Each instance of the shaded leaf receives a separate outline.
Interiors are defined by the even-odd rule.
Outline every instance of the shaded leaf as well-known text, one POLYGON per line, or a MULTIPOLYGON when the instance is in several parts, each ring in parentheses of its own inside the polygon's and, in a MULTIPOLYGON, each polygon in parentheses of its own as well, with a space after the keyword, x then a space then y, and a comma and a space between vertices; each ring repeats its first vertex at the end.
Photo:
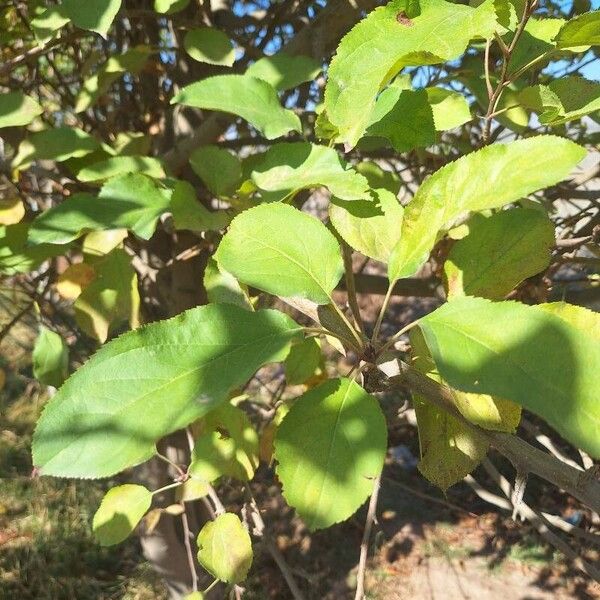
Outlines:
POLYGON ((228 36, 224 33, 217 29, 209 27, 202 27, 189 30, 185 35, 183 44, 186 51, 190 57, 197 61, 211 64, 227 66, 232 66, 235 60, 235 52, 232 44, 228 36))
POLYGON ((242 169, 241 164, 238 158, 225 149, 217 146, 202 146, 194 151, 190 157, 190 164, 195 173, 200 177, 210 191, 217 196, 230 196, 237 190, 242 178, 242 169))
POLYGON ((237 280, 234 276, 220 268, 216 260, 210 256, 205 269, 203 282, 209 302, 214 303, 225 303, 234 304, 242 308, 249 310, 254 310, 249 298, 247 290, 237 280))
POLYGON ((129 322, 132 328, 137 327, 140 300, 137 285, 137 276, 131 264, 131 257, 123 249, 116 249, 94 263, 94 279, 82 291, 78 296, 73 306, 76 320, 78 324, 85 333, 101 342, 105 342, 109 335, 125 322, 129 322))
POLYGON ((264 198, 270 201, 283 199, 303 189, 324 186, 335 196, 344 200, 369 199, 367 180, 344 162, 333 148, 302 142, 282 143, 274 145, 266 152, 262 160, 254 166, 251 177, 256 186, 267 193, 264 198))
POLYGON ((133 531, 150 507, 152 499, 152 493, 142 485, 126 484, 109 489, 105 495, 93 519, 93 527, 94 535, 102 546, 112 546, 125 540, 133 531))
POLYGON ((201 425, 202 433, 196 437, 189 468, 189 472, 192 477, 204 482, 212 482, 223 476, 233 477, 241 481, 249 481, 253 477, 258 464, 259 443, 257 434, 245 413, 240 409, 228 403, 226 403, 207 414, 201 425))
POLYGON ((278 462, 277 474, 283 485, 283 494, 289 504, 295 508, 310 530, 321 529, 349 518, 372 493, 374 480, 381 472, 387 447, 387 431, 385 419, 376 399, 367 393, 354 381, 347 379, 333 379, 314 388, 297 399, 279 427, 275 438, 275 456, 278 462))
POLYGON ((229 230, 222 240, 215 255, 219 265, 242 282, 276 295, 285 296, 297 296, 311 300, 319 304, 329 304, 331 293, 343 274, 343 261, 337 240, 318 219, 285 204, 276 203, 260 205, 245 211, 233 219, 229 230))
POLYGON ((293 339, 300 334, 300 329, 287 315, 271 310, 250 312, 231 305, 209 305, 192 309, 169 320, 154 323, 125 334, 107 344, 72 375, 48 403, 37 425, 33 443, 33 461, 43 475, 90 478, 108 476, 146 460, 154 454, 156 441, 167 434, 182 428, 225 401, 230 390, 244 383, 263 364, 284 360, 293 339))
POLYGON ((85 0, 85 3, 80 0, 62 0, 61 6, 65 15, 69 17, 74 24, 78 27, 99 33, 103 37, 105 37, 115 17, 121 6, 121 0, 85 0))
POLYGON ((237 515, 230 513, 225 513, 218 516, 214 521, 210 521, 204 525, 199 534, 197 539, 199 563, 216 578, 227 583, 234 584, 243 581, 246 577, 252 563, 253 555, 250 537, 237 515))
POLYGON ((0 94, 0 128, 26 125, 43 112, 42 107, 32 98, 18 91, 11 92, 0 94))
POLYGON ((301 131, 301 125, 298 116, 290 110, 284 109, 281 104, 274 88, 265 81, 246 75, 221 75, 202 80, 184 87, 170 102, 211 110, 215 110, 234 114, 246 120, 257 129, 268 139, 274 139, 293 131, 301 131))
POLYGON ((420 327, 442 377, 453 387, 462 391, 489 394, 513 401, 541 417, 572 443, 596 457, 600 455, 600 413, 595 384, 600 367, 600 347, 595 338, 571 325, 561 318, 536 307, 523 305, 513 302, 493 302, 477 298, 464 297, 452 300, 420 320, 420 327))
POLYGON ((321 64, 311 57, 299 55, 291 55, 279 51, 276 55, 263 57, 255 62, 246 70, 246 74, 266 81, 278 91, 283 91, 294 88, 306 82, 313 81, 317 76, 321 70, 321 64))
POLYGON ((165 178, 165 173, 161 161, 151 157, 130 155, 132 156, 115 156, 99 162, 95 163, 88 167, 84 168, 77 173, 77 180, 84 182, 90 182, 108 179, 120 175, 131 173, 140 173, 155 178, 165 178))
POLYGON ((544 270, 550 264, 551 250, 555 242, 553 224, 544 212, 533 209, 513 209, 494 214, 488 218, 469 221, 469 234, 454 245, 444 266, 449 296, 477 296, 492 299, 501 299, 522 281, 544 270))
POLYGON ((59 275, 56 285, 56 290, 64 299, 75 300, 81 293, 96 277, 96 272, 92 266, 86 263, 71 264, 64 272, 59 275))
POLYGON ((59 387, 66 378, 68 373, 68 347, 60 335, 42 326, 35 343, 32 355, 33 371, 34 377, 44 385, 59 387))
POLYGON ((73 157, 81 157, 100 149, 100 145, 97 140, 82 130, 68 127, 59 127, 38 132, 32 134, 19 145, 18 151, 13 160, 12 168, 25 169, 35 160, 53 160, 61 162, 73 157))
POLYGON ((284 363, 286 380, 289 385, 299 385, 304 383, 311 378, 320 370, 324 370, 324 366, 323 357, 319 343, 317 339, 313 337, 309 337, 292 345, 289 353, 284 363))
POLYGON ((67 24, 70 20, 62 6, 50 6, 46 8, 30 21, 31 28, 38 42, 42 43, 46 43, 53 38, 57 31, 67 24))
POLYGON ((375 199, 370 201, 339 202, 334 199, 330 204, 329 213, 332 224, 348 245, 368 257, 387 263, 393 249, 399 241, 402 224, 404 210, 394 194, 385 189, 373 190, 375 199))
POLYGON ((179 230, 183 229, 200 232, 205 231, 218 231, 225 228, 230 223, 230 216, 227 211, 223 210, 211 211, 199 202, 193 187, 189 182, 181 180, 177 180, 174 185, 171 198, 170 207, 173 217, 175 228, 179 230))
POLYGON ((389 279, 393 280, 413 275, 426 260, 438 237, 438 233, 465 212, 500 207, 560 181, 587 155, 585 149, 568 140, 552 136, 537 136, 504 144, 497 143, 465 156, 443 167, 425 180, 412 200, 405 208, 400 240, 392 253, 389 264, 389 279))

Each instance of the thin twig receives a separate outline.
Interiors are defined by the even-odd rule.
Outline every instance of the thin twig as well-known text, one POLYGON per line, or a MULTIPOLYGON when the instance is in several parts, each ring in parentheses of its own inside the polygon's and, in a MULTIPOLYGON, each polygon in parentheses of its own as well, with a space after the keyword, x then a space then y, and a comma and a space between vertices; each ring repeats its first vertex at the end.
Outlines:
POLYGON ((192 580, 192 588, 193 592, 198 592, 198 575, 195 567, 195 563, 193 551, 190 540, 191 532, 184 502, 181 502, 181 506, 183 510, 181 514, 183 530, 184 542, 189 567, 192 580))
POLYGON ((357 574, 357 584, 355 596, 355 600, 364 600, 364 585, 369 543, 373 524, 376 518, 376 511, 381 480, 381 474, 374 482, 373 491, 370 500, 361 544, 359 564, 357 574))

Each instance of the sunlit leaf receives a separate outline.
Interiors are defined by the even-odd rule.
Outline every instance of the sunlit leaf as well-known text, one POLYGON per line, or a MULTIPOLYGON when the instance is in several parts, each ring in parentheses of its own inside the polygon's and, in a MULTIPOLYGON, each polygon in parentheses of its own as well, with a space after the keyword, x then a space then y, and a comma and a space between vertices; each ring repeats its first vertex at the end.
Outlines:
POLYGON ((278 462, 277 473, 282 483, 284 496, 289 504, 294 507, 311 530, 324 528, 349 518, 372 493, 374 481, 381 471, 387 447, 387 430, 384 416, 376 399, 367 393, 354 381, 347 379, 333 379, 314 388, 297 399, 279 427, 275 438, 275 456, 278 462))
POLYGON ((115 156, 96 163, 83 169, 77 173, 77 180, 84 182, 90 182, 103 180, 120 175, 131 173, 141 173, 156 178, 165 178, 165 173, 161 161, 155 158, 143 156, 115 156))
POLYGON ((230 390, 246 382, 262 364, 284 360, 291 342, 301 330, 287 315, 271 310, 251 312, 232 305, 209 305, 192 309, 171 319, 151 324, 123 335, 107 344, 72 375, 48 403, 37 425, 33 443, 33 461, 43 475, 87 478, 108 476, 146 460, 154 454, 156 441, 171 432, 182 428, 225 401, 230 390))
POLYGON ((301 125, 298 116, 293 112, 282 107, 276 92, 272 86, 263 80, 246 75, 220 75, 202 80, 187 86, 177 93, 171 102, 211 110, 215 110, 234 114, 246 120, 257 129, 268 139, 274 139, 293 131, 301 131, 301 125))
POLYGON ((13 225, 20 222, 25 215, 25 207, 19 196, 15 196, 4 199, 0 199, 0 225, 13 225))
POLYGON ((85 0, 85 3, 80 0, 62 0, 61 6, 64 10, 64 14, 69 17, 74 24, 78 27, 99 33, 101 36, 105 37, 115 17, 121 6, 121 0, 85 0))
POLYGON ((208 27, 202 27, 189 30, 184 37, 184 47, 189 56, 197 61, 211 64, 227 66, 232 66, 235 60, 235 52, 232 44, 228 36, 224 33, 217 29, 208 27))
POLYGON ((426 260, 440 232, 463 213, 499 207, 563 180, 586 155, 585 149, 568 140, 552 136, 538 136, 504 144, 494 144, 463 157, 445 166, 426 179, 405 209, 400 240, 392 253, 389 264, 389 279, 393 280, 413 275, 426 260))
POLYGON ((600 45, 600 10, 597 10, 575 16, 564 24, 556 36, 555 40, 559 48, 584 49, 588 46, 595 45, 600 45))
POLYGON ((88 285, 93 281, 96 276, 96 272, 92 266, 86 263, 77 263, 69 266, 64 272, 59 275, 56 285, 56 290, 64 299, 75 300, 88 285))
POLYGON ((246 70, 246 74, 266 81, 279 91, 283 91, 294 88, 303 83, 314 80, 322 69, 321 64, 312 58, 307 56, 297 55, 290 55, 283 52, 279 52, 272 56, 267 56, 260 59, 254 63, 246 70))
POLYGON ((220 268, 216 260, 212 257, 208 259, 204 274, 203 282, 209 302, 216 303, 230 303, 249 310, 253 310, 253 307, 249 299, 248 292, 246 288, 240 284, 234 276, 220 268))
POLYGON ((4 93, 0 94, 0 129, 5 127, 22 126, 29 124, 36 117, 43 112, 42 107, 32 98, 19 91, 4 93))
POLYGON ((242 282, 276 295, 285 296, 296 296, 309 299, 319 304, 329 304, 331 291, 339 281, 343 272, 343 261, 337 240, 318 219, 285 204, 276 203, 261 205, 243 212, 233 220, 229 230, 221 242, 215 256, 221 267, 232 274, 242 282))

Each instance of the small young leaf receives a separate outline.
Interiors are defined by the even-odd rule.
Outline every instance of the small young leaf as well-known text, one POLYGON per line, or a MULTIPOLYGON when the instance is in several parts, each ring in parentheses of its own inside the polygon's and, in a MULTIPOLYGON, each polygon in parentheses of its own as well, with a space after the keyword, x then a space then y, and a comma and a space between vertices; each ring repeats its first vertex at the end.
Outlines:
POLYGON ((267 56, 260 59, 254 63, 246 70, 246 74, 266 81, 278 91, 283 91, 294 88, 305 82, 313 81, 321 70, 321 64, 317 61, 307 56, 296 55, 292 56, 283 52, 279 52, 272 56, 267 56))
POLYGON ((29 124, 36 116, 40 115, 43 111, 42 107, 35 100, 19 91, 0 94, 0 129, 5 127, 22 126, 29 124))
POLYGON ((220 266, 242 282, 278 296, 297 296, 311 300, 319 304, 329 304, 331 292, 343 275, 343 261, 337 240, 318 219, 285 204, 275 203, 260 205, 243 212, 233 220, 229 230, 222 240, 215 256, 220 266))
POLYGON ((93 519, 93 527, 94 535, 102 546, 112 546, 124 541, 133 531, 150 507, 152 499, 152 493, 142 485, 126 484, 109 489, 105 495, 93 519))
POLYGON ((522 209, 518 208, 497 213, 488 218, 472 219, 469 223, 469 234, 454 245, 444 266, 449 296, 477 296, 492 299, 501 299, 523 280, 544 270, 550 264, 551 250, 555 241, 553 224, 544 212, 533 209, 522 209))
POLYGON ((600 110, 600 84, 577 76, 570 76, 553 80, 547 85, 536 85, 525 88, 518 95, 519 101, 539 114, 540 123, 556 126, 600 110))
POLYGON ((123 249, 116 249, 94 263, 94 279, 82 291, 78 296, 73 306, 76 321, 81 329, 89 336, 104 343, 110 334, 127 321, 133 329, 139 324, 139 304, 140 300, 137 285, 137 275, 131 264, 131 257, 123 249))
POLYGON ((600 346, 595 338, 571 325, 563 319, 537 307, 523 305, 513 302, 493 302, 477 298, 465 297, 452 300, 420 320, 420 327, 442 377, 451 386, 462 391, 488 394, 513 401, 542 417, 569 441, 595 457, 600 456, 600 411, 596 391, 597 374, 600 370, 600 346))
POLYGON ((54 160, 60 163, 74 157, 81 157, 100 149, 100 145, 97 140, 82 130, 68 127, 59 127, 38 132, 32 134, 20 144, 12 164, 13 168, 22 170, 28 167, 36 160, 54 160))
POLYGON ((394 194, 385 189, 373 190, 375 200, 367 201, 339 202, 334 199, 330 204, 329 213, 332 224, 344 240, 354 249, 371 258, 387 263, 393 249, 399 240, 402 224, 404 210, 394 194))
POLYGON ((221 75, 202 80, 184 87, 170 102, 177 103, 210 110, 215 110, 235 114, 246 120, 257 129, 268 139, 274 139, 293 131, 301 131, 301 124, 297 115, 293 112, 282 107, 276 92, 272 86, 263 80, 246 75, 221 75))
POLYGON ((600 10, 596 10, 576 16, 564 24, 558 33, 555 39, 558 48, 569 48, 579 50, 585 50, 588 46, 595 45, 600 45, 600 10))
POLYGON ((301 142, 295 143, 282 143, 274 145, 268 150, 260 162, 254 166, 251 176, 253 181, 259 189, 268 192, 264 198, 269 201, 281 200, 303 189, 324 186, 335 196, 343 200, 370 199, 368 192, 368 183, 365 177, 357 173, 341 159, 335 149, 324 146, 301 142))
POLYGON ((154 8, 156 12, 163 14, 174 14, 183 10, 188 6, 190 0, 154 0, 154 8))
POLYGON ((110 179, 104 184, 97 198, 85 193, 79 193, 37 216, 29 231, 29 243, 34 244, 48 243, 53 244, 63 244, 76 239, 88 231, 101 230, 109 230, 127 228, 143 239, 148 239, 153 235, 159 216, 170 209, 171 194, 147 176, 138 173, 118 176, 110 179))
POLYGON ((234 304, 247 310, 254 310, 249 298, 247 290, 243 288, 234 276, 220 268, 216 260, 212 257, 208 259, 204 274, 204 284, 209 302, 214 303, 219 303, 234 304))
POLYGON ((85 3, 80 0, 62 0, 61 6, 65 13, 77 27, 99 33, 103 37, 105 37, 115 17, 121 6, 121 0, 85 0, 85 3))
POLYGON ((355 26, 342 40, 330 65, 325 93, 325 106, 329 120, 340 131, 336 140, 353 147, 362 136, 368 124, 379 90, 405 66, 413 66, 441 63, 458 57, 464 52, 470 39, 477 37, 491 38, 497 26, 493 3, 488 1, 475 8, 438 0, 424 0, 417 6, 405 0, 394 0, 383 7, 377 8, 355 26), (398 19, 399 14, 406 15, 404 21, 398 19))
POLYGON ((187 53, 196 61, 212 64, 226 66, 232 66, 235 60, 235 52, 229 37, 218 29, 207 27, 203 27, 193 29, 187 32, 184 38, 184 47, 187 53))
POLYGON ((109 476, 148 459, 154 454, 156 441, 171 432, 183 428, 223 402, 231 389, 244 383, 263 364, 284 360, 293 339, 301 334, 301 328, 285 315, 273 310, 250 312, 231 305, 209 305, 192 309, 172 319, 151 324, 123 335, 107 344, 72 375, 48 403, 38 422, 33 441, 33 461, 43 475, 92 478, 109 476))
POLYGON ((374 480, 381 472, 387 447, 387 431, 385 419, 377 400, 350 379, 334 379, 320 385, 297 399, 279 427, 275 441, 275 456, 278 462, 277 473, 283 485, 283 493, 288 503, 295 508, 311 530, 324 528, 349 518, 371 494, 374 480))
POLYGON ((284 363, 286 380, 289 385, 299 385, 304 383, 309 379, 314 376, 318 369, 324 367, 323 362, 323 357, 319 343, 317 339, 313 337, 309 337, 292 345, 291 349, 284 363))
POLYGON ((84 168, 77 173, 77 180, 84 182, 90 182, 103 180, 124 174, 139 173, 155 178, 165 178, 165 173, 161 161, 155 158, 149 157, 131 155, 133 156, 117 156, 95 163, 88 167, 84 168))
POLYGON ((191 476, 205 482, 212 482, 223 476, 233 477, 241 481, 249 481, 253 477, 258 464, 259 443, 257 434, 244 411, 228 403, 226 403, 207 414, 202 423, 202 433, 196 437, 189 470, 191 476))
POLYGON ((252 563, 253 556, 250 536, 238 517, 232 513, 225 513, 218 516, 214 521, 210 521, 204 525, 199 534, 197 539, 199 563, 216 578, 227 583, 234 584, 241 582, 245 579, 252 563))
POLYGON ((467 155, 445 166, 426 179, 405 209, 400 240, 392 253, 389 263, 389 277, 391 281, 413 275, 426 260, 438 237, 438 232, 466 211, 477 211, 500 207, 560 181, 586 156, 585 149, 566 139, 546 135, 519 140, 505 144, 494 144, 467 155))
POLYGON ((225 149, 217 146, 202 146, 194 151, 190 157, 190 164, 195 173, 200 177, 210 191, 216 196, 230 196, 237 190, 242 178, 242 167, 238 158, 225 149))
POLYGON ((66 378, 68 371, 68 348, 61 336, 45 327, 41 327, 40 332, 35 344, 32 355, 33 369, 34 377, 44 385, 59 387, 66 378))

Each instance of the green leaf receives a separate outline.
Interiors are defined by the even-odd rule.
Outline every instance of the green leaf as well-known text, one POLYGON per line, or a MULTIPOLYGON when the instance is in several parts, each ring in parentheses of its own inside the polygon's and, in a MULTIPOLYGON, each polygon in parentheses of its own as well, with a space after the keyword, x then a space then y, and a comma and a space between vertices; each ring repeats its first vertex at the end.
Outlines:
POLYGON ((29 223, 20 222, 9 226, 0 226, 0 272, 7 275, 32 271, 47 259, 63 254, 67 249, 63 246, 43 244, 35 246, 28 246, 27 242, 29 223))
POLYGON ((57 31, 67 24, 70 20, 62 6, 49 6, 30 21, 30 25, 37 41, 44 44, 54 37, 57 31))
POLYGON ((60 127, 37 132, 32 134, 19 145, 18 151, 13 160, 12 168, 24 170, 37 160, 53 160, 61 162, 73 157, 81 157, 100 149, 100 145, 97 140, 82 130, 68 127, 60 127))
POLYGON ((423 90, 404 90, 394 87, 389 87, 381 93, 374 108, 366 134, 368 136, 381 137, 389 140, 396 151, 405 152, 418 147, 425 147, 436 142, 436 132, 432 108, 429 103, 427 92, 423 90))
MULTIPOLYGON (((416 393, 413 398, 418 428, 421 456, 418 469, 431 482, 445 491, 475 469, 488 452, 490 445, 479 436, 475 436, 461 421, 434 406, 416 393)), ((486 429, 514 433, 520 421, 521 408, 513 403, 487 395, 461 392, 451 389, 455 404, 463 416, 472 422, 486 429)), ((414 367, 435 381, 443 383, 421 332, 417 329, 413 329, 410 334, 413 362, 414 367)))
POLYGON ((124 322, 128 322, 134 329, 138 324, 139 302, 139 296, 136 273, 131 264, 131 258, 124 250, 117 248, 97 261, 93 263, 95 274, 93 281, 85 288, 77 298, 73 306, 76 320, 78 324, 85 333, 101 342, 105 342, 110 333, 118 329, 124 322))
POLYGON ((216 196, 222 196, 227 197, 232 195, 240 185, 242 177, 242 168, 241 163, 238 158, 227 150, 216 146, 209 145, 200 147, 193 152, 190 157, 190 164, 195 173, 200 177, 210 191, 216 196))
POLYGON ((171 180, 171 182, 175 181, 172 194, 170 207, 173 217, 174 224, 176 229, 180 230, 184 229, 197 232, 210 231, 218 231, 225 228, 230 223, 230 216, 227 211, 223 210, 212 211, 205 207, 202 203, 198 201, 194 188, 189 182, 181 180, 171 180))
POLYGON ((530 18, 527 23, 521 37, 515 47, 510 57, 508 72, 514 73, 532 61, 536 60, 547 54, 549 60, 552 52, 557 48, 554 39, 565 22, 564 19, 554 18, 548 18, 542 19, 534 18, 530 18))
POLYGON ((27 125, 37 116, 43 113, 43 109, 35 100, 19 91, 4 93, 0 95, 0 128, 27 125))
POLYGON ((301 132, 301 124, 297 115, 293 112, 282 107, 276 92, 273 87, 263 80, 245 75, 223 75, 208 78, 184 87, 170 102, 177 103, 210 110, 215 110, 234 114, 243 118, 256 128, 268 139, 274 139, 293 131, 301 132))
POLYGON ((585 47, 593 45, 600 45, 600 11, 596 10, 576 16, 564 24, 558 33, 555 39, 558 48, 568 48, 580 50, 586 49, 585 47))
POLYGON ((540 123, 556 126, 600 110, 600 84, 577 76, 570 76, 553 80, 547 85, 536 85, 525 88, 518 95, 519 101, 539 114, 540 123))
POLYGON ((323 357, 319 343, 317 339, 313 337, 309 337, 292 345, 291 349, 284 363, 286 380, 289 385, 299 385, 304 383, 315 375, 320 368, 324 369, 323 357))
POLYGON ((223 476, 233 477, 241 481, 247 481, 251 480, 258 465, 259 440, 258 436, 246 414, 240 409, 228 403, 226 403, 207 414, 201 425, 202 433, 196 437, 189 468, 189 472, 192 477, 204 482, 212 482, 223 476))
POLYGON ((405 208, 400 240, 392 253, 389 264, 389 277, 391 281, 412 275, 423 265, 435 243, 439 232, 465 212, 496 208, 518 200, 536 191, 554 184, 565 178, 586 155, 585 149, 568 140, 552 136, 538 136, 503 144, 497 143, 465 156, 443 167, 425 180, 410 203, 405 208))
POLYGON ((270 201, 283 199, 303 189, 324 186, 335 196, 343 200, 370 199, 367 179, 356 172, 340 158, 334 148, 302 142, 282 143, 274 145, 265 153, 264 157, 254 168, 251 175, 252 180, 259 189, 268 192, 266 199, 270 201))
POLYGON ((76 99, 75 106, 75 112, 79 113, 86 110, 97 102, 99 98, 109 91, 112 84, 122 77, 124 73, 128 72, 132 74, 136 74, 140 71, 147 61, 149 56, 153 51, 147 46, 140 45, 130 49, 122 54, 110 57, 98 70, 95 74, 85 79, 76 99))
POLYGON ((232 66, 235 61, 235 52, 232 44, 228 36, 224 33, 217 29, 208 27, 200 27, 188 31, 185 36, 183 44, 186 51, 190 57, 197 61, 217 65, 228 66, 232 66))
POLYGON ((174 14, 183 10, 189 5, 190 0, 154 0, 154 10, 159 13, 164 14, 174 14))
POLYGON ((444 131, 456 128, 471 120, 471 115, 468 101, 462 94, 448 89, 436 87, 424 88, 427 94, 427 98, 432 110, 435 127, 436 131, 444 131))
POLYGON ((234 276, 220 268, 216 260, 211 256, 207 262, 204 274, 203 282, 209 302, 214 303, 219 303, 234 304, 247 310, 254 310, 252 305, 249 299, 247 289, 241 285, 234 276))
POLYGON ((210 521, 204 525, 199 534, 197 539, 199 563, 216 578, 227 583, 234 584, 241 582, 245 579, 252 563, 253 556, 250 536, 238 517, 232 513, 225 513, 218 516, 214 521, 210 521))
POLYGON ((544 270, 550 264, 551 250, 555 243, 554 226, 545 213, 539 210, 518 208, 497 213, 488 218, 472 219, 469 223, 469 234, 454 244, 444 267, 449 296, 477 296, 492 299, 501 299, 522 281, 544 270))
POLYGON ((284 496, 289 504, 295 508, 310 530, 325 528, 350 517, 371 494, 375 480, 381 472, 387 448, 387 429, 385 419, 377 400, 366 392, 354 381, 347 379, 332 379, 314 388, 297 399, 277 430, 275 442, 275 455, 278 462, 277 474, 282 483, 284 496))
POLYGON ((80 0, 62 0, 61 6, 66 14, 77 27, 99 33, 101 36, 106 38, 108 31, 121 6, 121 0, 85 0, 85 3, 80 0))
POLYGON ((34 377, 44 385, 59 387, 66 378, 68 373, 68 347, 61 336, 45 327, 41 327, 40 332, 35 344, 32 355, 33 369, 34 377))
POLYGON ((569 304, 565 302, 555 302, 537 305, 539 309, 546 311, 562 319, 577 329, 584 332, 594 338, 600 340, 600 313, 588 309, 580 306, 569 304))
POLYGON ((313 81, 322 69, 321 63, 308 56, 296 55, 290 55, 283 52, 279 52, 272 56, 263 57, 251 65, 246 71, 247 75, 266 81, 278 91, 285 91, 296 87, 306 82, 313 81))
POLYGON ((300 328, 287 315, 271 310, 250 312, 231 305, 209 305, 192 309, 169 320, 154 323, 125 334, 108 343, 71 376, 48 403, 37 425, 33 442, 33 461, 43 474, 67 477, 106 477, 146 460, 154 454, 156 441, 169 433, 185 427, 225 401, 230 390, 244 383, 264 364, 283 360, 288 352, 291 341, 300 334, 300 328))
POLYGON ((159 216, 169 210, 171 194, 147 176, 140 174, 126 174, 109 179, 103 186, 97 198, 85 193, 76 194, 58 205, 40 214, 34 221, 29 232, 29 242, 33 244, 47 243, 64 244, 79 237, 88 231, 127 228, 143 239, 148 239, 153 235, 159 216))
POLYGON ((399 241, 402 224, 404 210, 394 194, 385 189, 373 190, 376 200, 366 201, 342 202, 333 199, 329 208, 329 213, 332 224, 343 239, 354 249, 371 258, 387 263, 393 249, 399 241))
POLYGON ((390 192, 396 197, 399 193, 401 185, 401 180, 395 172, 383 170, 379 165, 371 161, 364 161, 355 165, 355 170, 367 179, 369 187, 373 190, 380 188, 384 188, 390 192))
POLYGON ((275 295, 307 298, 318 304, 329 304, 331 293, 343 274, 343 261, 337 240, 318 219, 285 204, 276 203, 260 205, 245 211, 233 219, 229 230, 222 240, 215 256, 220 266, 242 282, 275 295))
POLYGON ((510 302, 495 303, 482 299, 465 297, 452 300, 420 320, 420 326, 442 378, 453 387, 462 391, 488 394, 513 401, 541 417, 572 443, 595 457, 600 456, 600 411, 596 391, 597 374, 600 370, 600 346, 595 338, 558 317, 536 307, 510 302))
POLYGON ((152 500, 152 493, 142 485, 126 484, 109 489, 105 495, 93 519, 93 527, 94 535, 102 546, 112 546, 124 541, 133 531, 150 507, 152 500))
POLYGON ((88 167, 84 168, 77 173, 77 180, 84 182, 91 182, 108 179, 116 176, 131 173, 140 173, 155 178, 165 178, 165 173, 161 161, 155 158, 142 156, 134 156, 115 156, 99 162, 97 162, 88 167))
POLYGON ((493 3, 489 1, 476 8, 438 0, 422 0, 418 6, 408 0, 395 0, 383 7, 377 8, 355 26, 342 40, 330 65, 325 93, 325 106, 329 120, 340 131, 337 140, 352 148, 362 136, 368 124, 378 93, 403 67, 440 63, 457 58, 464 52, 470 39, 477 37, 491 38, 496 27, 496 18, 493 3), (396 17, 402 12, 410 22, 402 22, 396 17))

